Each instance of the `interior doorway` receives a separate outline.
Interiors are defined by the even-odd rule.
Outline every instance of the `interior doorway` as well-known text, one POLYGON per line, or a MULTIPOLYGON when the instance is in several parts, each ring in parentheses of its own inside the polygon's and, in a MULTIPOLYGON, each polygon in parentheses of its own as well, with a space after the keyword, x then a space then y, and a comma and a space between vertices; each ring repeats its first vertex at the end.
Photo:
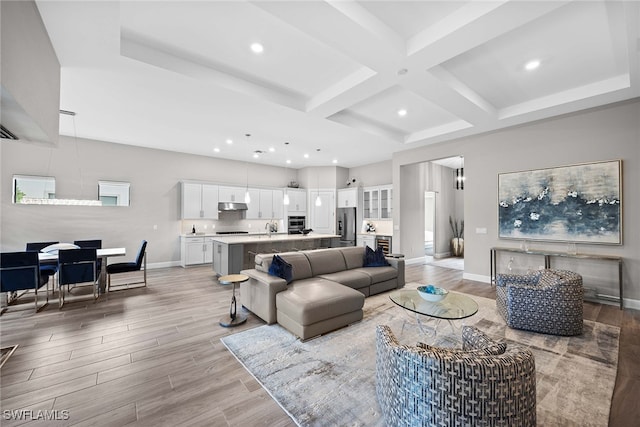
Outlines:
POLYGON ((435 231, 436 195, 435 191, 425 191, 424 196, 424 211, 425 215, 424 222, 424 254, 428 256, 433 256, 434 254, 435 231))

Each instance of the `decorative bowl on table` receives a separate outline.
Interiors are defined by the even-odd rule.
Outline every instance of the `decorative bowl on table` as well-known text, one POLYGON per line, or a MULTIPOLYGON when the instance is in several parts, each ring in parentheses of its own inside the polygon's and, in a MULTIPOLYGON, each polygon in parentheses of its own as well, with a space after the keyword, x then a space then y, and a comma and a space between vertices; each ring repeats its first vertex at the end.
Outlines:
POLYGON ((447 289, 442 288, 432 285, 426 285, 424 286, 419 286, 417 289, 419 295, 425 300, 431 302, 436 302, 440 301, 446 297, 448 293, 447 289))

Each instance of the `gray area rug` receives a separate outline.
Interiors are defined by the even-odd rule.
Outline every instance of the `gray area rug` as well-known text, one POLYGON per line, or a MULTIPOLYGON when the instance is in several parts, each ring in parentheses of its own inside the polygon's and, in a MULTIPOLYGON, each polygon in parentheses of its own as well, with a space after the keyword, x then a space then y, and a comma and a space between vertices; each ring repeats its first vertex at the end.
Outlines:
MULTIPOLYGON (((459 329, 454 333, 448 324, 441 323, 435 340, 422 335, 413 316, 391 302, 387 293, 365 299, 365 312, 363 321, 307 342, 301 342, 279 325, 265 325, 222 338, 224 344, 282 407, 300 426, 384 426, 375 391, 375 327, 379 324, 389 325, 402 343, 413 345, 419 341, 444 346, 456 346, 450 339, 459 334, 459 329)), ((479 303, 479 312, 463 324, 474 325, 495 338, 528 346, 535 355, 537 376, 537 402, 538 426, 607 426, 617 368, 619 328, 585 320, 585 333, 578 337, 560 337, 513 330, 507 327, 495 308, 495 300, 477 297, 471 297, 479 303)), ((415 288, 418 284, 408 284, 406 288, 415 288)))

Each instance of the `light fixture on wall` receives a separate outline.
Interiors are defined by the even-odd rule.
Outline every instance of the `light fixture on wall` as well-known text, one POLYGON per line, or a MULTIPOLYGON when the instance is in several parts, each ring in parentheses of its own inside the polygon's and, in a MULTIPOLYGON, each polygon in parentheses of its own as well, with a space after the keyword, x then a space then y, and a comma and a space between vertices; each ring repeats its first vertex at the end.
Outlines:
MULTIPOLYGON (((287 163, 288 161, 288 148, 289 142, 285 142, 285 171, 285 175, 287 175, 288 171, 287 163)), ((288 193, 288 185, 285 185, 285 191, 283 199, 283 204, 285 205, 289 205, 290 201, 288 193)))
MULTIPOLYGON (((246 165, 246 173, 247 177, 246 182, 246 189, 244 198, 244 202, 248 205, 251 201, 251 199, 250 194, 248 189, 249 175, 249 163, 247 160, 246 165)), ((252 135, 248 133, 246 134, 245 134, 247 141, 247 147, 249 147, 248 141, 251 136, 252 135)))
POLYGON ((458 190, 464 190, 464 183, 465 179, 463 162, 463 158, 464 157, 460 156, 460 167, 454 170, 454 181, 455 189, 458 190))

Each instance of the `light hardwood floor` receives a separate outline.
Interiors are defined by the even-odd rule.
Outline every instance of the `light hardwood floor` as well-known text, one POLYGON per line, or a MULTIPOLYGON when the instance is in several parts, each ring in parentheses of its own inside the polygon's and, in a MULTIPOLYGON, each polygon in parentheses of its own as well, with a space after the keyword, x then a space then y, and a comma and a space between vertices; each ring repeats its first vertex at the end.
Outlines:
MULTIPOLYGON (((18 349, 1 370, 0 403, 3 426, 22 425, 54 425, 245 426, 291 426, 296 425, 219 341, 220 337, 263 324, 260 319, 250 314, 246 324, 232 329, 220 327, 217 321, 228 312, 232 287, 220 285, 207 267, 148 270, 149 287, 110 293, 97 303, 69 300, 62 311, 57 309, 57 300, 35 315, 32 304, 14 306, 0 317, 1 347, 18 344, 18 349), (56 410, 58 417, 69 419, 56 421, 21 421, 7 419, 11 410, 32 410, 26 415, 45 416, 37 410, 56 410)), ((585 318, 622 326, 618 375, 613 397, 610 426, 630 426, 640 418, 640 409, 637 404, 640 392, 640 313, 632 310, 621 311, 612 306, 585 303, 585 318)), ((447 284, 446 288, 495 299, 495 290, 487 284, 463 280, 461 271, 426 265, 413 265, 406 268, 407 281, 426 281, 447 284)))

